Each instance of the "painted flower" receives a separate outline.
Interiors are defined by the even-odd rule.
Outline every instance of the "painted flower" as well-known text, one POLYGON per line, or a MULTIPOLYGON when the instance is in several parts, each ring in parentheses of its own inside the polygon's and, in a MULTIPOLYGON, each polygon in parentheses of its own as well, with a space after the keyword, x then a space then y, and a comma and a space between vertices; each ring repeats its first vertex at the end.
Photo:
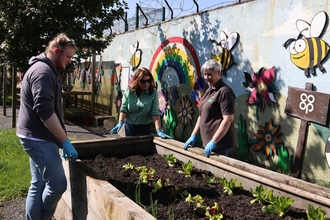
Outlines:
POLYGON ((195 104, 198 108, 200 101, 200 100, 204 94, 204 93, 208 86, 207 85, 206 80, 205 82, 204 78, 200 77, 201 78, 198 78, 196 83, 194 85, 193 89, 194 89, 191 94, 191 99, 195 104))
POLYGON ((271 156, 277 155, 277 150, 280 149, 282 141, 279 137, 282 133, 279 133, 280 125, 274 125, 272 119, 270 119, 269 122, 265 122, 265 126, 259 125, 260 130, 256 133, 253 135, 257 138, 255 139, 250 141, 251 144, 255 144, 254 151, 258 151, 263 150, 263 151, 266 155, 267 159, 271 156))
POLYGON ((118 94, 115 101, 114 102, 115 106, 117 110, 118 111, 119 111, 122 103, 122 95, 123 97, 122 92, 118 92, 118 94))
POLYGON ((170 86, 170 92, 171 104, 174 105, 175 105, 177 100, 179 97, 178 90, 176 86, 172 86, 171 88, 170 86))
POLYGON ((254 73, 254 74, 252 79, 250 75, 251 74, 244 72, 246 82, 242 82, 242 83, 246 88, 246 90, 250 92, 249 98, 245 101, 249 104, 255 104, 259 106, 260 111, 264 110, 266 104, 270 106, 270 101, 276 102, 275 98, 274 97, 274 93, 276 92, 276 88, 274 84, 275 76, 275 72, 273 67, 269 69, 263 67, 257 72, 259 73, 254 73))
POLYGON ((187 125, 187 124, 191 125, 192 117, 193 112, 194 114, 194 110, 192 106, 192 102, 189 100, 187 94, 186 96, 182 98, 181 102, 179 102, 179 106, 177 110, 176 110, 178 114, 179 121, 181 125, 187 125))
POLYGON ((163 92, 164 91, 158 91, 158 96, 159 108, 161 112, 162 117, 164 114, 165 116, 167 104, 166 98, 163 92))

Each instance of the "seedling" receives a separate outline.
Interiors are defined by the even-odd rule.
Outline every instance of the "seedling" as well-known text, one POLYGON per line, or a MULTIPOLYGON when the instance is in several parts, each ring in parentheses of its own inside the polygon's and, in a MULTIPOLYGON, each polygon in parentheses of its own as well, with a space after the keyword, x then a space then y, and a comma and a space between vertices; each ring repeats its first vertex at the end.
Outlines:
POLYGON ((308 204, 308 209, 306 211, 307 216, 308 220, 316 220, 314 219, 320 220, 324 220, 326 215, 326 213, 323 209, 322 210, 320 206, 315 209, 314 208, 311 204, 308 204))
POLYGON ((222 213, 223 211, 221 207, 220 209, 218 203, 214 202, 214 206, 210 208, 211 207, 207 207, 206 210, 206 211, 205 215, 210 218, 207 219, 211 220, 221 220, 223 217, 222 213))
POLYGON ((170 167, 174 167, 176 162, 177 162, 177 158, 172 155, 174 154, 165 155, 164 153, 163 157, 167 160, 167 162, 170 167))
POLYGON ((205 179, 208 184, 212 185, 216 184, 216 180, 215 176, 208 177, 204 174, 202 174, 203 178, 205 179))
POLYGON ((223 178, 220 178, 219 181, 222 186, 223 186, 225 194, 226 193, 228 193, 228 195, 232 195, 234 190, 237 189, 243 188, 242 187, 242 183, 237 181, 239 180, 237 179, 231 179, 230 182, 228 182, 224 174, 223 178))
POLYGON ((256 199, 251 200, 250 203, 252 204, 256 202, 261 203, 269 203, 273 197, 273 190, 269 190, 269 192, 267 192, 265 188, 261 185, 255 188, 255 190, 253 190, 251 189, 252 196, 256 199))
POLYGON ((183 174, 187 177, 190 177, 193 169, 194 167, 191 161, 190 160, 186 163, 183 163, 182 166, 183 171, 181 170, 178 171, 179 174, 183 174))
POLYGON ((283 216, 290 208, 292 204, 294 201, 292 198, 288 197, 286 198, 282 196, 281 197, 277 196, 275 196, 270 202, 271 204, 262 207, 262 212, 270 214, 278 214, 279 216, 283 216))
POLYGON ((197 194, 196 196, 192 197, 190 193, 187 198, 184 200, 187 202, 193 203, 194 205, 194 210, 198 212, 200 214, 205 215, 206 207, 207 207, 205 202, 203 198, 199 195, 197 194))

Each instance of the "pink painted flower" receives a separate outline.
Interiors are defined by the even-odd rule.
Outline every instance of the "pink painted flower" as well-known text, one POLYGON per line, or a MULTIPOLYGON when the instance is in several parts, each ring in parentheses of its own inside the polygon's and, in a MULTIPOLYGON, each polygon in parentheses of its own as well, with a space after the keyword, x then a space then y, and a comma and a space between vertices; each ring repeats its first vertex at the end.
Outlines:
POLYGON ((274 97, 274 93, 276 92, 276 88, 274 84, 275 78, 275 74, 274 67, 267 69, 263 67, 256 73, 255 72, 252 79, 250 75, 251 74, 244 72, 246 82, 242 82, 242 83, 246 88, 246 90, 250 92, 249 98, 245 101, 249 104, 257 104, 261 112, 265 109, 265 104, 270 105, 271 101, 276 102, 275 98, 274 97))
POLYGON ((167 103, 166 98, 162 91, 158 91, 158 98, 159 104, 159 108, 161 112, 162 117, 166 112, 167 103))

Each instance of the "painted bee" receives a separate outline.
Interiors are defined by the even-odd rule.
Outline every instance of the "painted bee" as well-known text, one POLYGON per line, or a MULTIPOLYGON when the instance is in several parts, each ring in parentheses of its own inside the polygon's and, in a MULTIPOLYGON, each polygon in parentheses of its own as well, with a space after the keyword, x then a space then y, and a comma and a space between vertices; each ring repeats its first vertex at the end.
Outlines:
POLYGON ((222 75, 226 76, 226 70, 230 68, 233 64, 235 64, 231 51, 236 44, 238 40, 238 36, 239 36, 237 32, 234 32, 229 35, 229 38, 227 35, 224 31, 220 31, 220 43, 213 39, 209 40, 213 43, 213 47, 211 53, 211 59, 214 59, 218 61, 222 64, 222 75))
POLYGON ((296 26, 299 32, 297 39, 291 38, 286 41, 283 45, 286 49, 289 44, 290 60, 298 67, 304 70, 305 75, 308 76, 311 74, 315 75, 315 65, 322 71, 326 71, 321 63, 327 56, 329 51, 329 45, 319 37, 322 33, 327 22, 327 16, 326 12, 322 11, 314 16, 312 20, 311 25, 305 21, 301 20, 300 19, 296 21, 296 26))
POLYGON ((135 45, 131 44, 130 46, 130 50, 132 54, 132 55, 129 62, 132 67, 132 70, 135 71, 137 69, 141 62, 142 55, 142 51, 143 50, 139 49, 139 43, 137 40, 135 45))

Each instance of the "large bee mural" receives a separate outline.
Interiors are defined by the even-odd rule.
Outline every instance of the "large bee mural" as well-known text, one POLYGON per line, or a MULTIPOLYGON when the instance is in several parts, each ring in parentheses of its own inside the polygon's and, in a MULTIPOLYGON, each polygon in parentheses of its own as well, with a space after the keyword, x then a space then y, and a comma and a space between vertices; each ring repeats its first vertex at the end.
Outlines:
POLYGON ((320 36, 324 30, 327 23, 327 16, 326 12, 322 11, 314 16, 310 25, 308 22, 299 19, 296 22, 296 26, 299 32, 297 39, 291 38, 286 41, 283 45, 286 49, 289 45, 290 58, 293 63, 298 67, 304 70, 305 75, 308 76, 311 74, 315 75, 315 67, 317 66, 322 72, 326 70, 321 63, 327 56, 329 51, 329 47, 328 43, 321 39, 320 36))
POLYGON ((237 44, 239 36, 237 32, 235 32, 231 33, 228 37, 227 35, 224 31, 220 31, 220 40, 218 43, 215 39, 211 39, 209 40, 213 43, 213 47, 211 53, 211 59, 214 59, 222 63, 222 75, 226 76, 226 70, 228 69, 235 63, 231 52, 235 45, 237 44))
POLYGON ((137 40, 134 46, 132 43, 130 46, 130 50, 132 54, 132 55, 129 62, 132 67, 132 70, 135 71, 139 66, 141 62, 142 56, 142 51, 143 50, 139 49, 139 43, 137 40))

